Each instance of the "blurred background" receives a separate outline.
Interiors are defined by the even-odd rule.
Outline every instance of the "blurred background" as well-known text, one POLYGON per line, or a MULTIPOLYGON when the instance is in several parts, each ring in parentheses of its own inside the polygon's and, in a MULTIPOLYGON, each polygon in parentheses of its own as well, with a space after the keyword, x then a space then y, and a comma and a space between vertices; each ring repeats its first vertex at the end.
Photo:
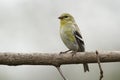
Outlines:
MULTIPOLYGON (((75 18, 76 21, 79 26, 86 44, 86 51, 93 51, 97 50, 102 51, 116 51, 120 49, 120 21, 120 0, 57 0, 23 0, 0 0, 0 52, 25 52, 30 53, 34 52, 51 53, 59 53, 60 51, 64 51, 68 49, 65 46, 62 42, 59 35, 59 22, 58 18, 61 14, 66 12, 72 14, 75 18)), ((62 80, 62 78, 54 66, 43 66, 42 65, 34 66, 25 65, 21 66, 10 66, 0 65, 0 80, 62 80)), ((78 64, 76 65, 65 65, 61 66, 63 73, 66 77, 69 80, 98 80, 99 76, 99 71, 98 64, 89 64, 90 69, 90 73, 84 73, 82 64, 78 64)), ((104 80, 119 80, 120 78, 120 64, 118 63, 104 63, 102 65, 104 72, 104 80)))

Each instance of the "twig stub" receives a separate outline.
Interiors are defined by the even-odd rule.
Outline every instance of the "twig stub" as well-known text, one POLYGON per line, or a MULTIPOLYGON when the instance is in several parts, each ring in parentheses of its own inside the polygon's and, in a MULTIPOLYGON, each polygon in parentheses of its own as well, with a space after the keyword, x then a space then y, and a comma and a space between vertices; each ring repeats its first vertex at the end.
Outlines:
POLYGON ((98 64, 100 71, 100 76, 99 80, 102 80, 103 76, 103 72, 100 62, 99 54, 97 50, 96 51, 96 55, 98 63, 98 64))

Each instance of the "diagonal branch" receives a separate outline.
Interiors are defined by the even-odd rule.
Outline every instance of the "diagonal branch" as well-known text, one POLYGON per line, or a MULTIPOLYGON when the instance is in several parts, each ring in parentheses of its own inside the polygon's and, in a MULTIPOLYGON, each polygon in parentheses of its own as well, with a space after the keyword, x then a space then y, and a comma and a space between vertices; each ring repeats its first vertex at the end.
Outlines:
POLYGON ((60 66, 58 67, 56 67, 61 76, 64 80, 67 80, 63 74, 61 69, 60 66))
MULTIPOLYGON (((97 63, 96 52, 77 52, 73 57, 71 53, 63 54, 59 55, 59 53, 52 53, 54 54, 46 53, 17 53, 3 52, 5 53, 0 52, 0 65, 9 65, 13 66, 20 65, 48 65, 59 66, 63 64, 77 64, 86 62, 87 63, 97 63)), ((104 62, 120 62, 120 51, 104 52, 100 52, 99 50, 99 56, 101 63, 104 62)))
POLYGON ((100 62, 99 58, 99 54, 97 50, 96 52, 97 60, 98 60, 98 64, 100 71, 100 76, 99 80, 102 80, 103 76, 103 72, 100 62))

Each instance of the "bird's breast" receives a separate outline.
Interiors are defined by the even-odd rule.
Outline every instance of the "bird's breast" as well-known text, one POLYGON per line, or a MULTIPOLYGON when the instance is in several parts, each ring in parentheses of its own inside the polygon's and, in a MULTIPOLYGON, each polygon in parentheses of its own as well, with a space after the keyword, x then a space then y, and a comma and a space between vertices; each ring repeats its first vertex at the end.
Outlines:
POLYGON ((67 47, 68 48, 74 51, 77 51, 79 47, 73 33, 73 29, 71 27, 67 26, 68 27, 62 27, 60 30, 60 35, 63 42, 67 47))

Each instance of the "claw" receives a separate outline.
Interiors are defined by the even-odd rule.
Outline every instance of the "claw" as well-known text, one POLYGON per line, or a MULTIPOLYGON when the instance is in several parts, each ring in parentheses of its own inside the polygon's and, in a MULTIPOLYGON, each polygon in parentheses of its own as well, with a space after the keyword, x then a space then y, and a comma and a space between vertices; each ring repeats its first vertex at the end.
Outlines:
POLYGON ((75 56, 77 52, 76 51, 72 51, 71 53, 73 58, 74 54, 75 56))
POLYGON ((65 52, 61 52, 58 54, 65 54, 65 52))

